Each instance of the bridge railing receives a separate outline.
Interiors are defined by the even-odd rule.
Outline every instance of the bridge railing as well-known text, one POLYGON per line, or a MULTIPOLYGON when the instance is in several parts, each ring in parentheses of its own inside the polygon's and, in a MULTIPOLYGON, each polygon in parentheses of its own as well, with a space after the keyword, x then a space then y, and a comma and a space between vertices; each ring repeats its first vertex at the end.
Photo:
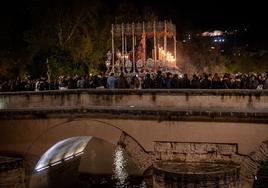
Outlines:
POLYGON ((36 92, 12 92, 0 93, 0 109, 43 108, 56 108, 73 107, 77 108, 98 107, 109 107, 118 108, 122 107, 131 108, 161 108, 188 109, 217 110, 221 111, 224 109, 225 111, 264 112, 268 112, 268 90, 207 90, 193 90, 189 89, 171 90, 97 90, 60 90, 36 92))

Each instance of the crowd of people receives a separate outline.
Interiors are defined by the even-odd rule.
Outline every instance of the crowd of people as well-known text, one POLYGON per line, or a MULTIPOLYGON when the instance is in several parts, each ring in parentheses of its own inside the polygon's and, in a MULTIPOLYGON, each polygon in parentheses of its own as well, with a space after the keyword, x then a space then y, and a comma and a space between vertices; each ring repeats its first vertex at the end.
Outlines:
POLYGON ((95 88, 122 89, 268 89, 268 73, 258 74, 253 73, 245 74, 237 73, 239 74, 217 74, 219 73, 211 74, 207 74, 205 73, 201 75, 194 74, 189 77, 187 74, 181 74, 163 73, 160 71, 154 74, 145 74, 142 76, 137 75, 139 74, 126 75, 122 73, 118 75, 111 73, 108 75, 104 74, 91 76, 92 75, 78 76, 62 76, 52 82, 45 78, 42 78, 33 80, 29 79, 22 80, 19 78, 12 80, 0 81, 0 92, 21 91, 32 91, 55 90, 95 88))

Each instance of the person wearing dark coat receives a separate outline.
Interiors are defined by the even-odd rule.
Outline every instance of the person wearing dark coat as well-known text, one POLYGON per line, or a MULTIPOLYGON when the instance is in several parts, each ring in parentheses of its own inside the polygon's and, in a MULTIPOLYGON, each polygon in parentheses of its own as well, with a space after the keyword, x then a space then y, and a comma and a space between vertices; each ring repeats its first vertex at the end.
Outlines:
POLYGON ((150 74, 146 74, 146 76, 143 82, 142 87, 142 88, 147 89, 153 88, 153 81, 150 76, 150 74))
POLYGON ((174 75, 171 81, 171 88, 174 89, 178 89, 179 87, 179 81, 178 74, 174 74, 174 75))
POLYGON ((158 89, 162 89, 165 88, 165 83, 164 79, 162 75, 162 72, 161 71, 157 71, 157 73, 156 77, 154 81, 154 88, 158 89))
POLYGON ((184 74, 182 79, 180 81, 180 88, 184 89, 189 88, 190 88, 190 80, 188 78, 187 74, 184 74))
POLYGON ((191 88, 195 89, 199 89, 200 87, 200 81, 198 77, 197 77, 194 73, 193 78, 191 81, 191 88))
POLYGON ((166 75, 165 81, 165 85, 167 89, 170 89, 171 87, 171 83, 172 77, 170 76, 172 76, 170 72, 169 71, 166 75))
POLYGON ((222 88, 222 83, 218 74, 216 72, 213 77, 212 82, 211 88, 214 89, 222 89, 223 87, 222 88))
POLYGON ((118 89, 125 89, 129 88, 127 80, 125 77, 123 72, 122 72, 119 77, 118 80, 118 89))
POLYGON ((201 79, 200 84, 200 88, 203 89, 207 89, 211 88, 211 80, 208 79, 208 75, 206 74, 204 74, 203 77, 203 79, 201 79))

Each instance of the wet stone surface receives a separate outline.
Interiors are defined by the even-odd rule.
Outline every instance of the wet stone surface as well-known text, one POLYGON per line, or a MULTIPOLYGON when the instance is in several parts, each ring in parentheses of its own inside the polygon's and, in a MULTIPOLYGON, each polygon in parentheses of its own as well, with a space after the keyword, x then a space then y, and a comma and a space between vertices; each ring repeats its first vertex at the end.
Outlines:
POLYGON ((166 187, 171 187, 169 188, 178 187, 203 187, 212 188, 216 187, 219 188, 228 186, 230 188, 234 187, 238 187, 239 183, 240 170, 240 166, 236 164, 232 163, 183 163, 167 161, 163 161, 154 163, 154 171, 153 175, 154 185, 155 188, 166 187))

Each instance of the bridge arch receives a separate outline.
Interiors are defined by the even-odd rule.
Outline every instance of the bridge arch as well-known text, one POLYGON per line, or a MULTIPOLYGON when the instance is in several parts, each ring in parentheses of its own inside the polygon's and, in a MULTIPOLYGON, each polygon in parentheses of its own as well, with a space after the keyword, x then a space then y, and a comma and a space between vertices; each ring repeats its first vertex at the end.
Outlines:
POLYGON ((51 165, 55 165, 59 164, 64 161, 71 159, 83 154, 86 147, 92 138, 91 136, 82 136, 78 137, 74 137, 68 138, 59 142, 55 144, 45 152, 39 160, 35 167, 35 171, 39 172, 46 169, 51 165))
MULTIPOLYGON (((34 168, 43 154, 51 148, 55 144, 61 141, 69 138, 78 137, 93 137, 101 139, 105 141, 114 145, 121 145, 126 151, 136 164, 142 172, 146 170, 151 164, 151 157, 138 142, 138 141, 123 130, 119 128, 112 124, 94 119, 77 119, 73 120, 69 120, 51 123, 45 128, 39 128, 38 135, 36 135, 36 139, 32 141, 31 145, 27 149, 24 155, 26 167, 26 174, 31 175, 34 170, 34 168)), ((32 128, 37 127, 33 125, 32 128)))

